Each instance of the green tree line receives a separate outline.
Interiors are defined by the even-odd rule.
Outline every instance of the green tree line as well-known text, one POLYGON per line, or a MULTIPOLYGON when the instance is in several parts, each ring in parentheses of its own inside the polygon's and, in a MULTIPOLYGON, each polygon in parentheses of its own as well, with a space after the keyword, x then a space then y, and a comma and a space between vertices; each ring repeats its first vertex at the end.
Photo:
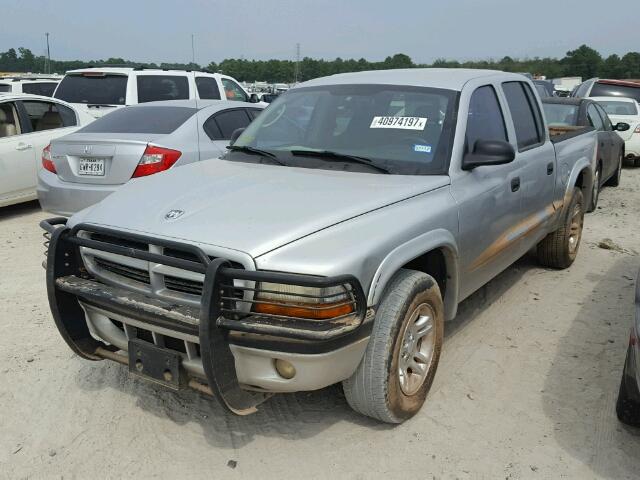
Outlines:
MULTIPOLYGON (((333 60, 316 59, 305 57, 300 62, 299 77, 300 81, 338 73, 383 69, 427 67, 468 68, 484 68, 515 72, 528 72, 535 75, 544 75, 549 78, 568 76, 580 76, 585 79, 597 76, 607 78, 632 79, 640 79, 640 52, 630 52, 622 56, 613 54, 605 58, 593 48, 583 45, 574 50, 568 51, 563 58, 533 58, 517 59, 506 56, 499 60, 466 61, 462 62, 441 58, 430 64, 415 64, 410 57, 404 54, 393 55, 380 62, 371 62, 363 58, 357 60, 337 58, 333 60)), ((51 60, 50 72, 63 73, 68 70, 93 66, 130 66, 135 67, 219 71, 243 81, 292 82, 294 78, 295 62, 290 60, 262 60, 226 59, 219 63, 212 62, 205 67, 194 63, 143 63, 117 58, 109 58, 105 60, 71 61, 51 60)), ((47 66, 45 56, 35 56, 28 48, 20 48, 16 49, 12 48, 0 53, 0 72, 21 72, 44 73, 47 66)))

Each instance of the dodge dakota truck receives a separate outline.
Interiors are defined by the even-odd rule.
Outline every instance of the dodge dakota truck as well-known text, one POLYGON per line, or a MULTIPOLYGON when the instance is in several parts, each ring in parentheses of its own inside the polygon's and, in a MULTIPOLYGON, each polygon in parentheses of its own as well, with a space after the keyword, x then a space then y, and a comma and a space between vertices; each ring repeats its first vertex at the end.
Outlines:
POLYGON ((47 256, 47 291, 55 324, 71 349, 86 360, 112 360, 128 366, 129 372, 172 389, 189 387, 214 396, 229 412, 249 414, 274 393, 315 390, 341 382, 349 404, 358 412, 384 422, 399 423, 418 413, 433 381, 442 348, 445 322, 454 318, 459 303, 533 248, 541 264, 550 268, 569 268, 579 251, 585 207, 590 201, 596 140, 592 128, 548 131, 537 93, 530 80, 521 75, 482 70, 410 69, 343 74, 305 82, 279 97, 243 131, 234 132, 234 141, 220 161, 200 162, 128 183, 107 199, 66 219, 57 217, 41 223, 50 238, 47 256))

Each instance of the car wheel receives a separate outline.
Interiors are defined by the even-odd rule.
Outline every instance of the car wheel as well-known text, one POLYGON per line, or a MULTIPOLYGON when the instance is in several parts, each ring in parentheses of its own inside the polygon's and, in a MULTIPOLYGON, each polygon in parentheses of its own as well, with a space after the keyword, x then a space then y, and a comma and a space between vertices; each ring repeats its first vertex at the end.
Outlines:
POLYGON ((377 312, 373 329, 365 354, 355 373, 342 384, 348 404, 357 412, 387 423, 401 423, 416 414, 423 405, 434 378, 442 348, 444 325, 444 308, 439 286, 431 276, 417 271, 402 269, 393 277, 385 291, 377 312))
POLYGON ((539 262, 543 265, 551 268, 562 269, 569 267, 574 261, 578 252, 582 235, 584 219, 584 208, 582 191, 576 186, 561 226, 555 231, 547 235, 537 246, 537 255, 539 262))
POLYGON ((592 190, 591 201, 590 207, 588 212, 592 212, 596 210, 598 204, 599 196, 601 188, 600 186, 601 172, 601 167, 598 167, 595 173, 592 190))
POLYGON ((619 158, 617 169, 613 176, 606 182, 607 187, 608 186, 615 187, 619 186, 622 172, 623 164, 623 154, 621 151, 619 158))
POLYGON ((619 393, 616 405, 616 411, 618 419, 623 423, 636 427, 640 426, 640 391, 637 380, 632 349, 630 345, 628 348, 620 386, 619 393))

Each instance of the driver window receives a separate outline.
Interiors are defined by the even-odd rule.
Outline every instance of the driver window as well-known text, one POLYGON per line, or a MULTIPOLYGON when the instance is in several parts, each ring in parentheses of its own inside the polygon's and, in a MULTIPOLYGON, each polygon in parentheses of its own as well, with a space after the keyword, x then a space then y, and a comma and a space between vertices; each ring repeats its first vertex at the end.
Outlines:
POLYGON ((16 109, 14 104, 9 102, 0 104, 0 138, 8 137, 21 134, 21 130, 16 109))
POLYGON ((504 118, 495 90, 492 86, 487 85, 476 89, 472 95, 470 102, 467 122, 465 146, 465 153, 472 153, 477 140, 492 140, 507 141, 507 136, 504 118))
POLYGON ((246 94, 242 88, 238 84, 231 80, 226 78, 221 78, 224 87, 225 93, 227 100, 236 101, 240 101, 247 102, 248 98, 246 94))

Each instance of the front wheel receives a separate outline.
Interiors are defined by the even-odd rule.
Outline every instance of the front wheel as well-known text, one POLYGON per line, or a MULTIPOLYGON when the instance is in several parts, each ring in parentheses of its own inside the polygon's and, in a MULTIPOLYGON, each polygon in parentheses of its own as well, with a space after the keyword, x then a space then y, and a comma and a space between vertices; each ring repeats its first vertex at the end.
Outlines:
POLYGON ((548 234, 537 246, 537 256, 540 263, 545 266, 552 268, 561 269, 568 268, 574 261, 577 255, 581 241, 584 219, 584 208, 582 191, 576 186, 561 226, 555 231, 548 234))
POLYGON ((355 373, 342 383, 347 401, 354 410, 362 414, 387 423, 401 423, 416 414, 423 405, 434 378, 442 348, 444 325, 444 308, 439 286, 431 276, 417 271, 402 269, 391 280, 380 303, 373 329, 365 354, 355 373))

